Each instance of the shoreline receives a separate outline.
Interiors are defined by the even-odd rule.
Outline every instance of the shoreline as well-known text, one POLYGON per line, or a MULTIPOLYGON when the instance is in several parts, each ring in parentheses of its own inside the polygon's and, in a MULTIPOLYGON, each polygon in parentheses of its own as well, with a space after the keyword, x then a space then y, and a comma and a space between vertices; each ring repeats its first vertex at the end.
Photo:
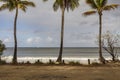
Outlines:
MULTIPOLYGON (((18 62, 22 63, 23 61, 25 63, 29 61, 30 63, 34 63, 39 60, 40 62, 47 63, 51 60, 52 62, 56 62, 57 58, 58 57, 18 57, 18 62)), ((65 63, 74 62, 78 62, 82 64, 88 64, 88 59, 89 59, 91 63, 95 62, 98 63, 99 63, 99 62, 98 58, 84 58, 72 57, 63 57, 63 59, 65 63)), ((2 57, 2 60, 6 61, 7 63, 11 63, 12 61, 12 56, 8 56, 10 57, 2 57)), ((108 57, 108 59, 109 59, 109 58, 108 57)))
MULTIPOLYGON (((56 63, 56 61, 57 57, 18 57, 18 63, 27 63, 28 62, 32 64, 36 63, 38 61, 42 63, 46 63, 45 64, 50 62, 51 61, 55 63, 56 63)), ((85 65, 88 65, 89 64, 88 61, 89 60, 91 64, 94 63, 100 63, 98 58, 84 58, 70 57, 63 57, 64 63, 67 64, 71 62, 78 63, 85 65)), ((10 57, 2 57, 2 60, 6 61, 6 63, 11 63, 12 61, 12 56, 8 56, 10 57)), ((106 58, 107 61, 111 61, 111 58, 106 58)), ((120 61, 120 58, 119 59, 120 61)))
POLYGON ((49 61, 45 63, 40 61, 40 60, 35 61, 37 62, 31 63, 30 61, 24 62, 19 62, 15 64, 14 64, 11 62, 9 62, 9 63, 3 60, 0 62, 0 65, 6 65, 10 66, 8 65, 19 66, 75 66, 88 67, 103 67, 101 66, 106 67, 106 66, 111 67, 120 67, 120 60, 117 61, 107 60, 105 64, 103 64, 99 62, 91 62, 89 59, 88 61, 85 65, 85 62, 84 64, 76 61, 69 61, 67 64, 63 59, 62 63, 59 63, 55 61, 49 60, 49 61))

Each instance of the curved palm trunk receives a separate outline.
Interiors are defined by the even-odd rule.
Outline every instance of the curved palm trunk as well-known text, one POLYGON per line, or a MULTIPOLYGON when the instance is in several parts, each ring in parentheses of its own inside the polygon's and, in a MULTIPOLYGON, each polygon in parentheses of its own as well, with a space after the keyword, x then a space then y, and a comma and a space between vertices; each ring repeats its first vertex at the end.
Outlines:
POLYGON ((1 60, 1 54, 0 56, 0 62, 1 60))
POLYGON ((102 30, 102 13, 100 11, 99 16, 99 26, 100 24, 99 29, 99 58, 101 63, 105 64, 105 60, 102 54, 102 46, 101 42, 102 30))
POLYGON ((17 21, 18 13, 18 8, 17 6, 16 11, 14 22, 14 51, 13 60, 13 64, 16 64, 17 62, 17 33, 16 35, 17 31, 17 28, 16 30, 17 25, 17 21))
POLYGON ((62 57, 63 49, 63 45, 64 33, 64 17, 65 11, 64 0, 63 0, 63 4, 62 13, 61 26, 61 39, 60 46, 59 55, 57 59, 57 62, 62 63, 62 57))

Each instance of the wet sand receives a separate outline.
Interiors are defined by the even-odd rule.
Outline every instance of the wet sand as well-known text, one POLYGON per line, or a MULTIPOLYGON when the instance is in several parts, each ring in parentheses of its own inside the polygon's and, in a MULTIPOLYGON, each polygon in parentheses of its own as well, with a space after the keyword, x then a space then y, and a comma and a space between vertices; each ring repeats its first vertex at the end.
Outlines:
POLYGON ((0 65, 0 80, 120 80, 120 67, 118 66, 113 66, 115 67, 109 66, 104 66, 106 67, 101 66, 97 67, 92 67, 76 66, 33 66, 31 65, 27 66, 23 66, 7 65, 0 65))

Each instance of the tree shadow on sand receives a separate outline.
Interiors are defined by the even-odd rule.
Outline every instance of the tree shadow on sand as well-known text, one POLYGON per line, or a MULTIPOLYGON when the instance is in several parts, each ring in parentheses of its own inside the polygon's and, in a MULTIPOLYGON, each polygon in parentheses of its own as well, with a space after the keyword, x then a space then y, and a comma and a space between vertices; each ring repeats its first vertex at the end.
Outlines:
POLYGON ((45 74, 43 75, 33 75, 30 77, 25 78, 25 80, 70 80, 68 78, 70 77, 59 75, 49 75, 51 74, 47 75, 45 74))

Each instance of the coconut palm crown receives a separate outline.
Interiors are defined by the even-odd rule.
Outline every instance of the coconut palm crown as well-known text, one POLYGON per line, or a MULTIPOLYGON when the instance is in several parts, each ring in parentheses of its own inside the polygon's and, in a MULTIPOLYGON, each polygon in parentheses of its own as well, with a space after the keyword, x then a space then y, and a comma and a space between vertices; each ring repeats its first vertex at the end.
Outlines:
POLYGON ((55 0, 53 7, 54 11, 57 11, 60 7, 62 9, 64 5, 64 8, 67 9, 67 11, 72 10, 72 11, 77 7, 79 6, 79 0, 55 0))
POLYGON ((25 0, 0 0, 0 2, 3 2, 2 7, 1 5, 0 10, 10 9, 8 10, 10 11, 15 10, 17 7, 23 11, 26 12, 27 6, 35 7, 35 4, 32 2, 25 0))
POLYGON ((111 4, 107 5, 107 0, 86 0, 86 3, 89 4, 92 9, 92 10, 82 13, 86 16, 93 14, 98 13, 99 17, 99 54, 100 62, 105 63, 105 60, 102 55, 102 47, 101 42, 102 28, 102 12, 104 11, 108 11, 114 9, 115 9, 120 5, 118 4, 111 4))
POLYGON ((107 5, 108 0, 86 0, 86 3, 90 5, 91 9, 92 8, 94 9, 86 12, 84 12, 85 17, 86 16, 90 15, 96 13, 103 15, 102 14, 103 11, 108 11, 114 9, 115 9, 120 5, 118 4, 109 4, 107 5))

